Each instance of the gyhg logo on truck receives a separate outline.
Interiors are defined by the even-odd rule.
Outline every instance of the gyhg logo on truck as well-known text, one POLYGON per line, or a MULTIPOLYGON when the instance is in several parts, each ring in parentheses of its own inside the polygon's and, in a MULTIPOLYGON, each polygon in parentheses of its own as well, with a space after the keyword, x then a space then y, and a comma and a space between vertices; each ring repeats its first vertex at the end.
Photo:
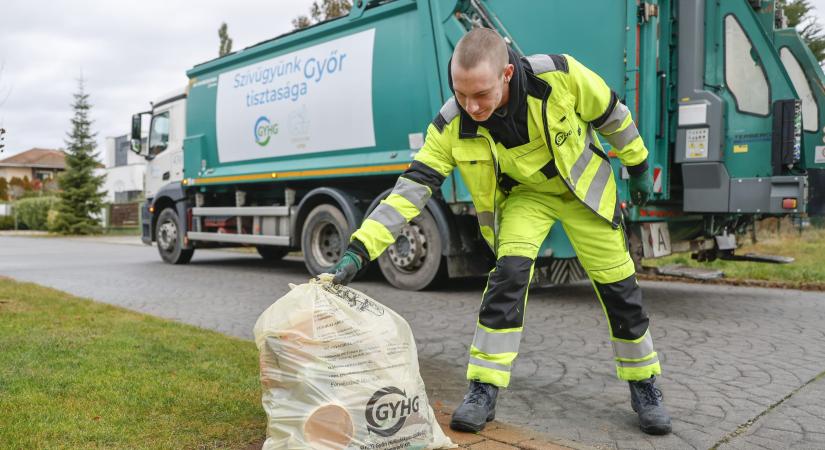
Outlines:
POLYGON ((383 437, 394 436, 403 426, 408 416, 419 411, 419 398, 417 395, 409 399, 405 392, 396 387, 389 386, 381 389, 375 392, 371 399, 367 402, 365 414, 369 431, 383 437))
POLYGON ((272 124, 266 116, 262 116, 257 119, 254 128, 254 134, 255 142, 262 147, 267 145, 272 137, 278 133, 278 123, 272 124))

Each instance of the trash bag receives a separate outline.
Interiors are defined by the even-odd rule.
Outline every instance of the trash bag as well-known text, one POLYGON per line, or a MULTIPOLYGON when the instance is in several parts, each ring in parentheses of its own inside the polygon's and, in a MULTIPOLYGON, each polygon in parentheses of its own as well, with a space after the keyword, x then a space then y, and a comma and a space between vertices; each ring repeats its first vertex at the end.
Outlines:
POLYGON ((416 346, 408 323, 393 311, 360 292, 344 286, 332 284, 330 275, 322 277, 298 286, 290 285, 291 290, 262 313, 254 327, 255 342, 259 351, 263 406, 268 417, 267 436, 263 449, 363 450, 430 449, 456 447, 443 433, 429 404, 419 370, 416 346))

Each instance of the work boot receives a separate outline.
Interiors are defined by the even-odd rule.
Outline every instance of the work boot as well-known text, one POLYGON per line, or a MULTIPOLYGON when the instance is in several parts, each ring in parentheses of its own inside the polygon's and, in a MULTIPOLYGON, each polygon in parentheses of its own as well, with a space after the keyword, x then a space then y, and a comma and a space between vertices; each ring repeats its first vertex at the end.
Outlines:
POLYGON ((477 432, 481 430, 485 427, 486 423, 493 420, 495 416, 495 409, 498 387, 493 385, 476 381, 471 381, 467 394, 464 397, 462 404, 454 411, 450 424, 450 428, 457 431, 473 432, 477 432))
POLYGON ((640 422, 640 427, 643 432, 654 435, 663 435, 671 433, 671 419, 662 401, 662 392, 654 386, 656 376, 652 376, 648 379, 639 381, 629 381, 631 396, 631 405, 634 411, 638 414, 640 422))

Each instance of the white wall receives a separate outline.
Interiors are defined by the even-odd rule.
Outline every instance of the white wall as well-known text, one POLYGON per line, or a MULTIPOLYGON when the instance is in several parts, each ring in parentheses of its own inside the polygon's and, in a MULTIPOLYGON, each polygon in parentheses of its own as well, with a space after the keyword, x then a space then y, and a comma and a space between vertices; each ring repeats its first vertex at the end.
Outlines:
POLYGON ((106 180, 103 187, 107 192, 105 201, 110 203, 115 201, 115 192, 134 191, 144 191, 144 175, 146 168, 146 160, 141 156, 130 151, 127 157, 127 165, 115 167, 116 157, 115 155, 116 151, 115 147, 116 137, 107 137, 105 140, 105 146, 103 158, 106 169, 99 169, 101 173, 106 173, 106 180))

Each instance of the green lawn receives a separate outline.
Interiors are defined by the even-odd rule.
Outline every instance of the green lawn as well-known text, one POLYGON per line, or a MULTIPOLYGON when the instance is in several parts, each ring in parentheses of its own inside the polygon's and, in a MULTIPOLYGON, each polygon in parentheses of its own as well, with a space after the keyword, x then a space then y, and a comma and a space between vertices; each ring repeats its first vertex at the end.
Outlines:
POLYGON ((0 277, 0 448, 245 448, 252 442, 261 441, 265 433, 266 420, 260 401, 257 351, 253 343, 193 327, 74 297, 62 292, 27 283, 21 283, 0 277))
POLYGON ((671 264, 682 264, 694 267, 704 267, 720 269, 725 273, 725 278, 736 280, 758 280, 781 283, 790 287, 803 287, 825 288, 825 229, 807 228, 801 233, 786 226, 784 233, 778 233, 764 229, 760 231, 757 244, 752 244, 750 238, 739 238, 742 248, 736 249, 737 254, 755 253, 788 256, 795 258, 795 262, 788 264, 775 264, 734 261, 717 261, 700 263, 691 259, 690 254, 678 254, 663 258, 643 260, 645 265, 660 266, 671 264))

